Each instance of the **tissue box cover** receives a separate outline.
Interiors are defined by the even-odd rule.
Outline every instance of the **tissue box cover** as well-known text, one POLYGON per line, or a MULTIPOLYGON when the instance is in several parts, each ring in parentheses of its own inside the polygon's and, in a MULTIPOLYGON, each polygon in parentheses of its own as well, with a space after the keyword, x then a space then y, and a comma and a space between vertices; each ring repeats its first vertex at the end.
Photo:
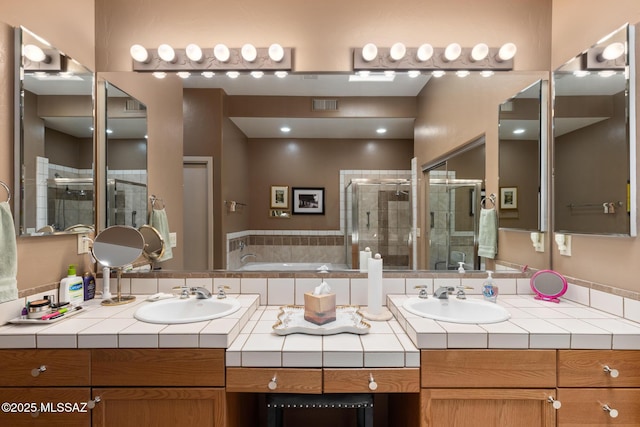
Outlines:
POLYGON ((315 324, 321 325, 336 320, 336 297, 335 293, 316 295, 309 292, 304 294, 304 319, 315 324))

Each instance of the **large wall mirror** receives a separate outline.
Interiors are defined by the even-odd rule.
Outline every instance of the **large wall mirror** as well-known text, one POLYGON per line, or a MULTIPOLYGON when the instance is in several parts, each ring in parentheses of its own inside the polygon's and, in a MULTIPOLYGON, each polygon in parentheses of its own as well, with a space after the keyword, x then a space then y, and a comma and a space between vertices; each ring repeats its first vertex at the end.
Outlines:
POLYGON ((21 195, 16 204, 16 224, 18 234, 31 236, 88 231, 93 229, 95 221, 94 206, 94 121, 93 117, 94 103, 93 93, 94 75, 89 69, 53 47, 40 37, 23 28, 17 28, 16 33, 16 63, 20 78, 16 78, 16 102, 20 112, 15 128, 16 194, 21 195))
POLYGON ((553 134, 554 176, 554 230, 558 232, 636 236, 635 175, 635 132, 631 132, 635 106, 633 83, 635 76, 633 27, 627 25, 607 36, 553 72, 554 100, 553 134))
POLYGON ((547 146, 546 130, 547 94, 548 82, 539 80, 502 103, 499 108, 499 180, 501 193, 512 190, 517 198, 512 205, 507 207, 501 206, 499 220, 499 224, 501 228, 535 231, 547 231, 547 194, 546 190, 547 176, 546 160, 547 146))
POLYGON ((137 228, 147 223, 147 212, 149 203, 147 197, 147 113, 146 106, 138 100, 109 82, 105 82, 104 86, 106 94, 106 120, 105 124, 106 156, 106 226, 125 225, 137 228))

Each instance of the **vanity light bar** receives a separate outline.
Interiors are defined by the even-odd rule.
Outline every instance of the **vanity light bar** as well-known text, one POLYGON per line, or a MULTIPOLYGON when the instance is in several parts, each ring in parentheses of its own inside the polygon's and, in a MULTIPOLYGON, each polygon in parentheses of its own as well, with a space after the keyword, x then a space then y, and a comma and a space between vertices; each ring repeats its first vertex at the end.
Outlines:
POLYGON ((513 69, 516 46, 510 42, 500 47, 489 47, 482 43, 470 48, 465 48, 456 43, 452 43, 446 47, 441 48, 428 45, 423 45, 417 48, 410 48, 400 49, 395 45, 390 48, 379 48, 370 43, 363 48, 355 48, 353 54, 354 70, 386 70, 390 69, 398 71, 421 70, 436 70, 449 71, 466 70, 473 71, 482 70, 507 71, 513 69), (426 50, 430 54, 425 54, 426 50))
MULTIPOLYGON (((133 58, 133 70, 141 72, 188 72, 219 71, 291 71, 293 49, 273 45, 268 48, 256 48, 248 44, 240 48, 225 48, 224 52, 229 56, 220 57, 220 45, 216 46, 214 55, 214 48, 203 48, 198 52, 193 45, 189 45, 188 49, 173 49, 173 56, 170 61, 162 59, 157 49, 146 49, 147 55, 142 62, 133 58), (201 53, 201 57, 195 53, 201 53)), ((139 55, 136 59, 143 59, 139 55)), ((170 58, 163 53, 166 59, 170 58)), ((164 46, 162 50, 168 50, 164 46)))

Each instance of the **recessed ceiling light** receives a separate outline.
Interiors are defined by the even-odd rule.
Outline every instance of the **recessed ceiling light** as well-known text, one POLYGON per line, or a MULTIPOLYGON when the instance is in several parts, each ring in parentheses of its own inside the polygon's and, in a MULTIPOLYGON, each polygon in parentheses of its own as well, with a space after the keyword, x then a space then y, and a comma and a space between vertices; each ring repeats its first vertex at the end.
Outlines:
POLYGON ((525 133, 525 129, 520 128, 513 130, 513 134, 521 134, 525 133))
POLYGON ((379 134, 383 134, 387 132, 387 129, 385 128, 379 128, 375 131, 379 134))
POLYGON ((287 126, 284 126, 280 128, 280 131, 284 133, 287 133, 291 131, 291 128, 287 126))

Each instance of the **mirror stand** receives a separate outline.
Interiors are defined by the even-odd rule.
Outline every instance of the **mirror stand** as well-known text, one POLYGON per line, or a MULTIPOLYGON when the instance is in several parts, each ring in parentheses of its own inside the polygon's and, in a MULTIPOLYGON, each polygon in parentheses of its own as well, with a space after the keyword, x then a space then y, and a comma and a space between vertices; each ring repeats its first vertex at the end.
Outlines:
POLYGON ((132 295, 122 295, 121 288, 121 282, 122 268, 116 268, 117 288, 117 292, 115 297, 102 301, 101 304, 105 306, 112 306, 123 305, 135 301, 136 297, 132 295))

